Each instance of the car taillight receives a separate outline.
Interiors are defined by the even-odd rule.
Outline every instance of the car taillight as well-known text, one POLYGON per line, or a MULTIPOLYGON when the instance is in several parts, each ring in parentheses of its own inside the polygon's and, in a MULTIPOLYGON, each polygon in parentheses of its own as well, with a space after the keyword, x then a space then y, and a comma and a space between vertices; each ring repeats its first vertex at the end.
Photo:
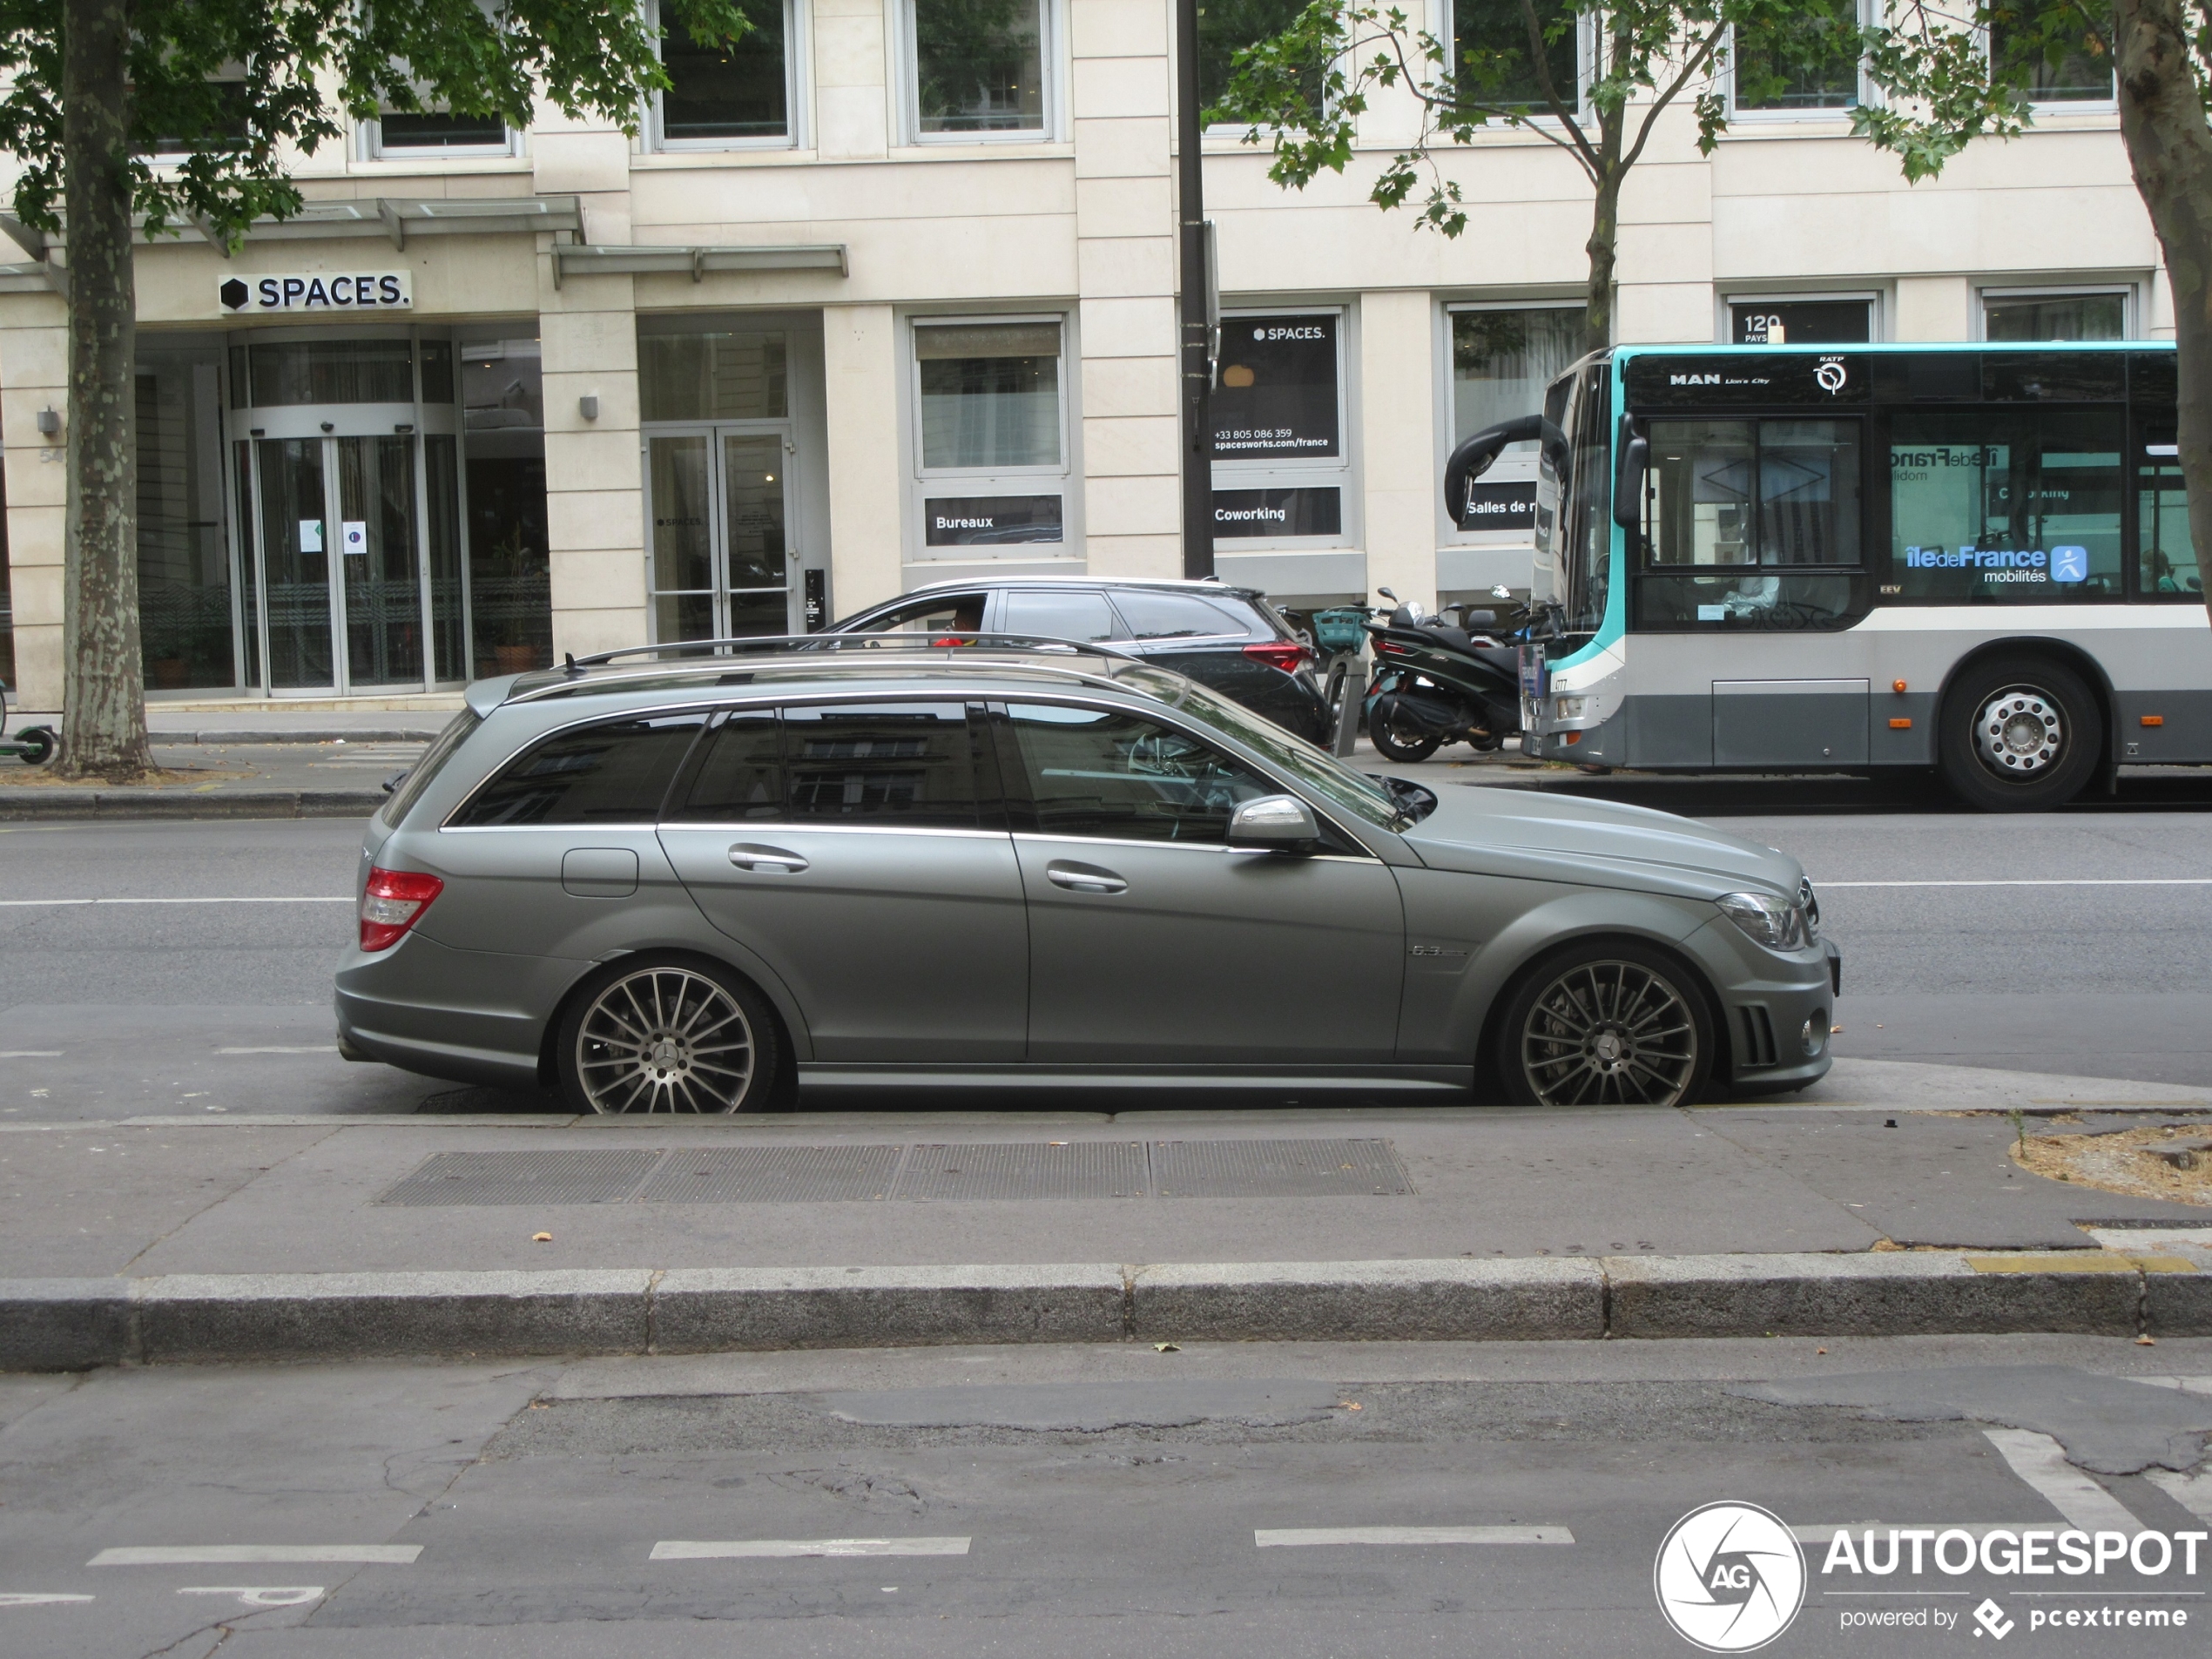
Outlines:
POLYGON ((442 880, 428 874, 372 868, 361 904, 359 946, 363 952, 382 951, 395 944, 415 923, 442 889, 442 880))
POLYGON ((1293 673, 1305 664, 1309 655, 1305 647, 1291 640, 1271 640, 1248 644, 1243 647, 1244 653, 1285 673, 1293 673))

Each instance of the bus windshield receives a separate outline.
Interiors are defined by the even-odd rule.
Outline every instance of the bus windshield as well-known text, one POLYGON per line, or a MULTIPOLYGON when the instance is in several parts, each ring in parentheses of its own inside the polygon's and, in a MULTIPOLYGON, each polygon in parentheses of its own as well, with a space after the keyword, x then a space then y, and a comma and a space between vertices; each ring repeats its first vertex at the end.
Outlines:
POLYGON ((1610 589, 1612 539, 1610 516, 1610 370, 1602 361, 1587 361, 1553 382, 1548 389, 1544 414, 1568 438, 1566 455, 1561 455, 1548 446, 1540 457, 1536 531, 1539 582, 1548 573, 1552 594, 1562 606, 1562 626, 1568 634, 1589 634, 1602 624, 1610 589))

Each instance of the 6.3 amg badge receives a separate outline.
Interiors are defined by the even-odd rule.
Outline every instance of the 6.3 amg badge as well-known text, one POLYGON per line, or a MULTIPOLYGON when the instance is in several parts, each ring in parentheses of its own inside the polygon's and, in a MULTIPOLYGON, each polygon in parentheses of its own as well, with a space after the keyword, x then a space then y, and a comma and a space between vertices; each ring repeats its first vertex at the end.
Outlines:
POLYGON ((1806 1585, 1805 1564, 1794 1534, 1776 1515, 1754 1505, 1723 1501, 1703 1506, 1675 1523, 1660 1547, 1654 1569, 1655 1593, 1663 1615, 1682 1637, 1710 1653, 1748 1653, 1770 1643, 1788 1629, 1803 1605, 1806 1585))

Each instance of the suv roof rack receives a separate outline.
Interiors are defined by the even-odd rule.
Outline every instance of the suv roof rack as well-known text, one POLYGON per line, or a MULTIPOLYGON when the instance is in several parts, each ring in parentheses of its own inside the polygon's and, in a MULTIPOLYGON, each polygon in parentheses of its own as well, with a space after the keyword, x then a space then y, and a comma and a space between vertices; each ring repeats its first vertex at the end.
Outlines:
POLYGON ((1142 663, 1140 655, 1111 645, 1040 635, 948 631, 928 633, 822 633, 777 636, 755 636, 678 642, 615 650, 578 658, 570 652, 558 671, 571 678, 580 677, 585 669, 631 658, 695 657, 700 653, 724 656, 768 650, 799 656, 807 652, 942 651, 950 660, 955 651, 976 648, 1087 655, 1121 662, 1142 663))

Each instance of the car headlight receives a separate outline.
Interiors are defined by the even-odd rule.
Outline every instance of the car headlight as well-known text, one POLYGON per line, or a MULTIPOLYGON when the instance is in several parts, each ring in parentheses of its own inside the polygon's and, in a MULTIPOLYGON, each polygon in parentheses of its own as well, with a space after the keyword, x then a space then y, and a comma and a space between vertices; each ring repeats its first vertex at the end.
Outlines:
POLYGON ((1805 913, 1797 905, 1784 900, 1751 893, 1734 893, 1716 900, 1717 907, 1751 940, 1776 950, 1797 949, 1810 942, 1811 931, 1805 913))

